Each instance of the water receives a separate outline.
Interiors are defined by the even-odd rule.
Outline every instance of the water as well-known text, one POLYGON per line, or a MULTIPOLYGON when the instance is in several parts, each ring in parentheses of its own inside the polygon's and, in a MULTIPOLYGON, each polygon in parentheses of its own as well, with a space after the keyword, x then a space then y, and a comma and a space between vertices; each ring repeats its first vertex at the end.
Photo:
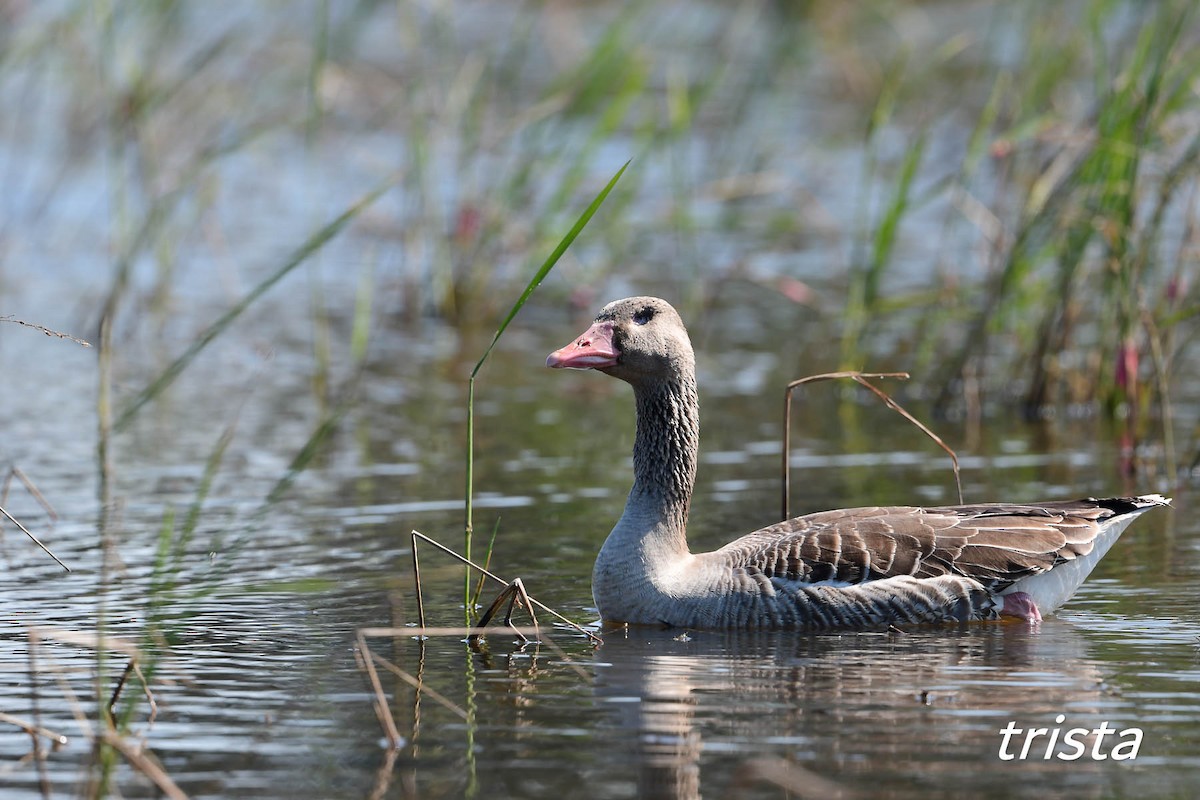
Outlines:
MULTIPOLYGON (((641 630, 606 634, 599 648, 567 629, 522 649, 510 635, 491 637, 486 654, 473 652, 457 637, 435 637, 422 645, 407 634, 372 640, 378 653, 424 681, 425 692, 384 675, 404 746, 389 754, 352 650, 355 629, 415 622, 408 531, 414 528, 459 547, 462 415, 461 358, 454 354, 374 362, 362 396, 327 456, 256 524, 260 503, 307 434, 306 419, 284 397, 295 381, 258 378, 186 556, 178 590, 164 597, 151 591, 156 539, 168 508, 182 517, 193 498, 209 450, 226 423, 214 397, 225 373, 218 358, 200 365, 121 442, 116 468, 119 565, 106 592, 111 634, 138 644, 155 599, 168 642, 151 680, 157 715, 137 703, 132 729, 181 789, 196 797, 462 797, 776 797, 779 782, 801 795, 818 775, 850 796, 960 796, 964 790, 995 796, 1185 796, 1200 780, 1200 626, 1195 620, 1200 562, 1196 524, 1183 510, 1141 518, 1064 611, 1035 630, 1018 624, 814 637, 641 630), (1003 726, 1054 728, 1140 728, 1145 736, 1133 761, 1044 759, 1041 747, 1023 760, 999 759, 1003 726), (471 716, 467 721, 430 698, 430 688, 471 716)), ((545 312, 548 321, 517 335, 480 380, 476 527, 486 536, 499 519, 496 572, 521 576, 534 595, 581 622, 593 622, 588 581, 592 558, 623 502, 633 427, 628 389, 599 375, 553 373, 539 366, 544 354, 575 332, 575 321, 545 312)), ((17 462, 59 509, 57 524, 16 488, 9 503, 75 570, 66 576, 10 529, 6 534, 3 710, 66 734, 72 741, 46 758, 53 797, 74 794, 91 749, 76 714, 91 714, 95 652, 47 633, 30 670, 29 630, 93 631, 100 569, 89 407, 96 373, 85 350, 31 333, 6 331, 5 369, 53 385, 53 414, 7 404, 17 462)), ((754 354, 712 330, 735 307, 700 325, 705 442, 692 528, 695 547, 711 547, 778 515, 777 447, 779 397, 760 388, 784 383, 777 365, 756 381, 715 374, 722 363, 754 363, 754 354)), ((797 412, 793 506, 803 510, 853 503, 953 500, 953 483, 943 455, 883 409, 856 403, 839 415, 846 428, 811 423, 839 409, 815 391, 797 412)), ((976 449, 961 452, 967 499, 1052 497, 1118 492, 1115 443, 1059 424, 1053 450, 1039 444, 1045 429, 999 420, 976 449)), ((431 624, 454 625, 461 621, 461 579, 448 561, 422 554, 431 624)), ((39 796, 28 736, 8 728, 0 732, 6 797, 39 796)), ((125 765, 116 776, 124 796, 152 796, 147 780, 125 765)), ((406 350, 407 330, 380 330, 388 349, 406 350)), ((763 330, 761 359, 779 348, 778 332, 763 330)), ((105 670, 115 677, 126 658, 113 652, 105 670)))
MULTIPOLYGON (((226 330, 113 444, 109 504, 98 501, 96 351, 8 323, 0 325, 2 464, 19 466, 57 510, 56 521, 16 482, 4 503, 73 568, 67 575, 9 525, 3 535, 0 710, 69 737, 37 766, 28 734, 0 722, 0 795, 7 799, 82 795, 91 779, 99 642, 106 698, 137 647, 154 707, 136 676, 123 687, 133 745, 142 748, 191 797, 961 797, 1189 797, 1200 791, 1200 536, 1194 484, 1175 489, 1176 509, 1142 516, 1068 606, 1035 629, 1016 623, 826 636, 604 630, 602 646, 559 626, 525 647, 502 633, 477 652, 453 635, 416 641, 410 530, 461 547, 466 375, 486 346, 508 296, 437 319, 413 313, 436 290, 442 219, 503 156, 480 155, 450 181, 456 137, 431 136, 435 208, 409 183, 226 330), (403 744, 389 752, 353 649, 357 629, 389 626, 401 633, 371 639, 373 651, 422 683, 380 673, 403 744), (1006 727, 1086 730, 1087 753, 1076 759, 1044 758, 1046 738, 1002 759, 1006 727), (319 455, 274 502, 266 502, 331 405, 318 381, 333 399, 352 397, 319 455), (349 344, 359 280, 373 278, 369 354, 357 375, 349 344), (1092 758, 1094 728, 1143 731, 1136 759, 1092 758), (226 433, 230 441, 185 537, 209 459, 226 433), (328 375, 313 353, 331 347, 328 375)), ((492 568, 579 623, 595 623, 588 584, 593 557, 624 504, 634 420, 628 388, 597 375, 553 373, 541 366, 602 301, 636 289, 677 299, 699 351, 703 446, 690 537, 701 550, 778 519, 782 388, 789 379, 837 366, 837 316, 769 290, 780 275, 805 280, 835 306, 837 237, 812 230, 767 238, 762 218, 795 199, 749 200, 699 193, 691 206, 694 236, 655 215, 685 192, 657 182, 722 161, 775 164, 783 186, 819 184, 825 223, 855 208, 860 154, 846 144, 857 110, 826 96, 789 112, 756 57, 776 26, 806 24, 710 8, 685 27, 678 9, 653 19, 698 66, 710 63, 692 42, 731 30, 750 107, 763 110, 760 127, 703 119, 685 154, 646 157, 633 234, 601 215, 505 336, 477 384, 475 549, 498 530, 492 568), (820 128, 802 155, 789 149, 800 121, 820 128), (647 264, 597 273, 601 252, 647 264)), ((388 150, 415 133, 386 115, 388 92, 334 71, 326 90, 333 122, 313 142, 286 128, 213 167, 158 250, 136 261, 114 333, 114 388, 117 410, 313 230, 401 160, 388 150)), ((87 126, 95 86, 47 56, 0 74, 0 94, 32 115, 0 124, 0 168, 13 179, 0 236, 0 311, 91 339, 111 283, 111 259, 145 199, 118 179, 129 153, 109 161, 87 126)), ((806 390, 794 413, 792 511, 877 503, 952 503, 958 498, 945 454, 864 395, 824 385, 806 390)), ((933 425, 959 453, 966 500, 1027 500, 1167 490, 1151 476, 1123 477, 1120 431, 1086 415, 1027 425, 996 402, 978 424, 953 419, 933 425)), ((239 30, 195 92, 154 118, 136 154, 172 168, 206 133, 287 108, 312 37, 305 23, 269 13, 204 17, 189 6, 179 25, 202 43, 239 30)), ((462 573, 446 559, 422 550, 425 601, 432 625, 461 624, 462 573)), ((516 204, 494 234, 497 274, 542 257, 516 204)), ((380 63, 410 65, 391 38, 422 24, 380 12, 359 45, 380 63)), ((903 282, 923 283, 941 222, 920 216, 909 229, 903 282)), ((158 57, 120 48, 112 80, 123 87, 141 59, 175 75, 197 43, 158 57)), ((120 757, 112 781, 123 797, 159 796, 141 768, 120 757)), ((505 11, 477 23, 456 19, 452 46, 483 46, 487 25, 513 25, 505 11)), ((594 155, 598 173, 625 159, 636 137, 625 130, 594 155)), ((1174 399, 1181 432, 1197 411, 1186 385, 1174 399)), ((545 80, 556 53, 537 48, 525 66, 545 80)), ((811 74, 786 61, 809 90, 832 63, 815 55, 811 74)), ((424 92, 471 77, 451 69, 424 92)), ((151 43, 118 25, 119 42, 151 43)), ((902 400, 921 413, 920 385, 902 400)), ((540 198, 558 176, 538 172, 540 198)), ((903 354, 875 368, 908 369, 903 354)), ((1116 733, 1094 752, 1111 755, 1116 733)))

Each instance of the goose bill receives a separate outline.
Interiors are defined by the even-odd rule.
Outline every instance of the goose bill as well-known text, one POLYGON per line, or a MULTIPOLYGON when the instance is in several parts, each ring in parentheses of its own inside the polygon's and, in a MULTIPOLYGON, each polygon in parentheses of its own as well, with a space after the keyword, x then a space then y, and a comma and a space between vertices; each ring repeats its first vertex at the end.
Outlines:
POLYGON ((611 322, 595 323, 573 342, 551 353, 546 360, 547 366, 552 368, 601 369, 616 366, 620 354, 613 343, 613 326, 611 322))

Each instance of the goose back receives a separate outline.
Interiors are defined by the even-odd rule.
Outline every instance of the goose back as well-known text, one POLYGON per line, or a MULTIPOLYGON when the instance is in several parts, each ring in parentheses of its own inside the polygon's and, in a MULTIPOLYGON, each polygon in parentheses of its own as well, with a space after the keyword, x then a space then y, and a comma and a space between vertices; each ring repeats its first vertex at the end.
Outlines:
POLYGON ((822 512, 779 522, 734 541, 714 553, 734 568, 748 569, 768 577, 803 584, 821 583, 852 584, 904 575, 922 579, 950 575, 971 578, 995 594, 1041 589, 1035 598, 1043 612, 1050 612, 1066 601, 1137 513, 1167 502, 1157 495, 1133 498, 1088 499, 1030 504, 999 503, 942 507, 868 507, 822 512), (1053 570, 1055 581, 1032 580, 1053 570))

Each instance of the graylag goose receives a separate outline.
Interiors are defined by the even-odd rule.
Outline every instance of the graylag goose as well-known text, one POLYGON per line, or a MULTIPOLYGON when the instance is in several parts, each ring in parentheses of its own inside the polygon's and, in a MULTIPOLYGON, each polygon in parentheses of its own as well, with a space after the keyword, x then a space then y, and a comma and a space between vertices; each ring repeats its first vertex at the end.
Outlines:
POLYGON ((637 419, 633 456, 634 480, 623 514, 602 546, 593 569, 593 599, 604 622, 654 624, 688 628, 756 628, 828 631, 1014 617, 1037 621, 1066 602, 1135 516, 1170 501, 1158 495, 1029 504, 1002 503, 943 507, 871 507, 827 511, 786 520, 749 534, 711 553, 691 553, 685 536, 698 454, 699 417, 693 348, 677 311, 665 301, 654 297, 635 297, 608 303, 583 335, 548 356, 548 367, 596 370, 629 383, 634 389, 637 419))

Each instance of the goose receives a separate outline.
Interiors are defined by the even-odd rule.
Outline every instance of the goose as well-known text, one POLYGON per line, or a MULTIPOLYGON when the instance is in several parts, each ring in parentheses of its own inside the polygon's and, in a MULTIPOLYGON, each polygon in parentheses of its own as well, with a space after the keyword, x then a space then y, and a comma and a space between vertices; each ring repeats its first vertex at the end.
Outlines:
POLYGON ((1066 602, 1130 523, 1140 514, 1171 502, 1160 495, 1021 504, 1003 503, 937 507, 904 506, 839 509, 800 516, 751 532, 713 552, 691 553, 685 536, 698 456, 699 414, 694 352, 681 317, 667 301, 653 297, 632 297, 607 304, 584 333, 547 357, 547 367, 595 370, 630 383, 634 392, 637 422, 633 454, 634 481, 622 515, 601 547, 592 572, 593 599, 604 624, 642 624, 694 629, 789 629, 819 632, 997 619, 1004 616, 1037 622, 1066 602))

